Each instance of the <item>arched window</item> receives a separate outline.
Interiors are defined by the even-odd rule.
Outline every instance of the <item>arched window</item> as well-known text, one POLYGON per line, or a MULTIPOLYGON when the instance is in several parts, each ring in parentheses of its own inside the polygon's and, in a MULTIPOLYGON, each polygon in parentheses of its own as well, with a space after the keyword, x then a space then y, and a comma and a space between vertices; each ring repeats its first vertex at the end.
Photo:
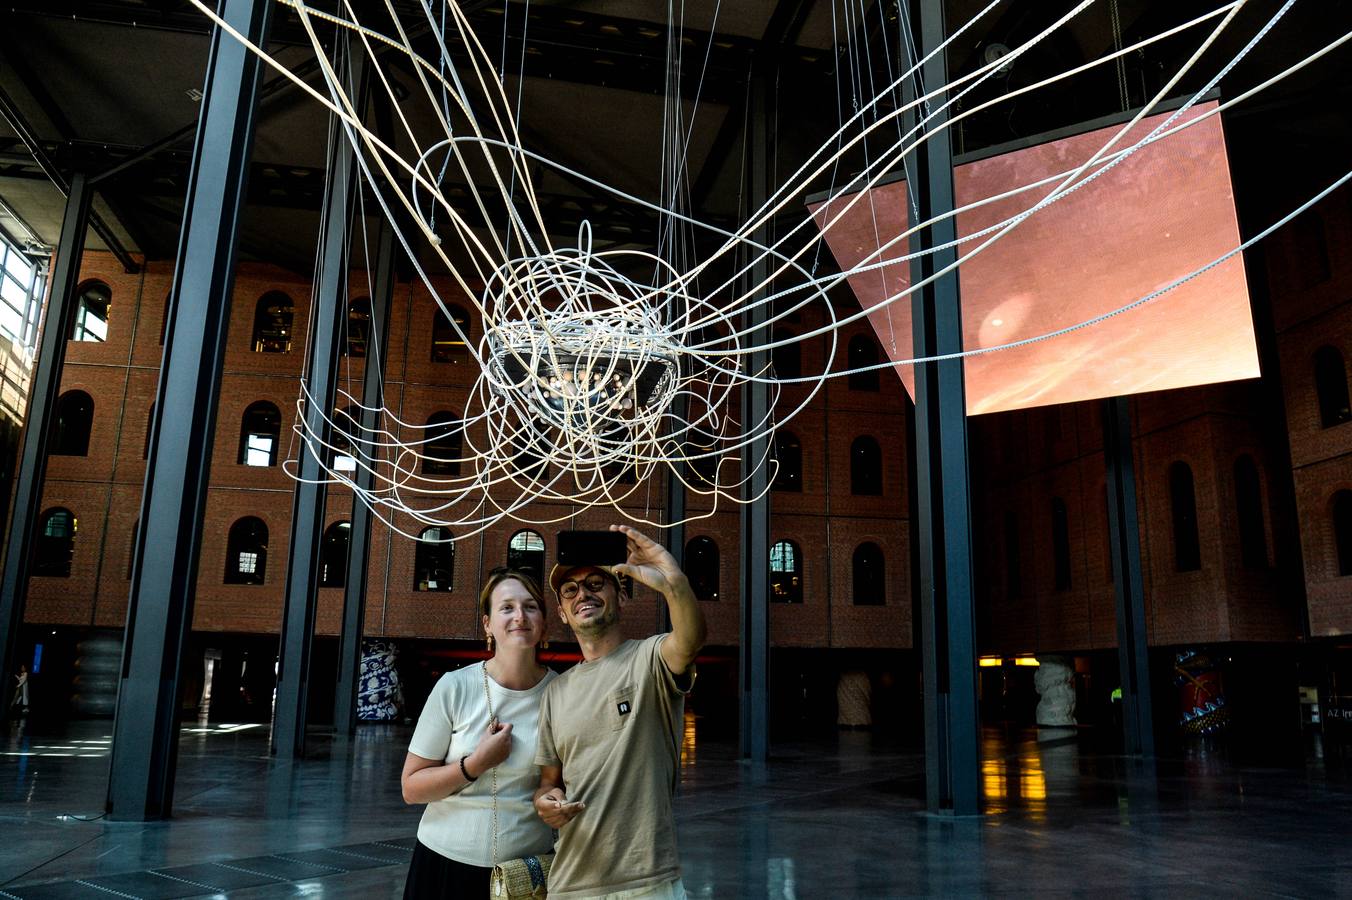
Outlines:
POLYGON ((1060 591, 1069 590, 1072 585, 1067 506, 1062 498, 1053 497, 1051 507, 1051 522, 1054 580, 1055 590, 1060 591))
POLYGON ((803 603, 802 566, 801 550, 794 542, 785 540, 774 543, 770 551, 770 601, 785 603, 803 603))
POLYGON ((156 405, 153 401, 149 408, 146 420, 146 426, 143 447, 143 459, 148 459, 149 449, 153 432, 154 417, 156 409, 156 405))
POLYGON ((1341 490, 1334 495, 1332 503, 1332 513, 1338 570, 1339 576, 1352 575, 1352 491, 1341 490))
POLYGON ((781 430, 776 433, 773 439, 772 450, 778 465, 772 486, 772 490, 802 492, 802 452, 801 445, 796 435, 791 432, 781 430))
POLYGON ((877 342, 867 335, 857 334, 849 340, 847 352, 847 367, 852 372, 848 376, 848 388, 852 390, 877 392, 880 388, 880 379, 879 370, 858 371, 878 364, 879 358, 877 342))
POLYGON ((328 526, 323 535, 320 550, 319 587, 344 587, 346 583, 348 558, 351 534, 351 522, 341 521, 328 526))
POLYGON ((1287 243, 1288 255, 1292 262, 1292 272, 1295 277, 1294 287, 1298 290, 1305 290, 1330 279, 1332 271, 1325 226, 1322 218, 1317 210, 1311 209, 1295 218, 1290 224, 1293 239, 1287 243))
POLYGON ((230 528, 228 534, 224 578, 225 584, 263 585, 265 580, 267 555, 268 528, 260 518, 250 516, 239 519, 230 528))
POLYGON ((43 513, 39 521, 37 537, 34 548, 33 575, 51 577, 70 577, 75 538, 79 520, 66 508, 53 508, 43 513))
POLYGON ((94 404, 90 395, 82 391, 74 390, 61 394, 57 402, 49 451, 49 455, 87 456, 88 452, 94 411, 94 404))
POLYGON ((1169 480, 1173 529, 1175 570, 1181 572, 1201 569, 1200 548, 1193 475, 1189 466, 1181 461, 1173 463, 1169 470, 1169 480))
POLYGON ((414 591, 451 592, 453 585, 455 545, 451 542, 453 536, 449 529, 439 526, 432 526, 421 531, 415 547, 415 568, 414 591))
POLYGON ((876 496, 882 494, 882 468, 880 447, 877 441, 870 436, 860 436, 853 441, 850 452, 851 493, 857 495, 876 496))
POLYGON ((357 468, 356 450, 353 437, 359 434, 360 425, 356 411, 350 405, 339 410, 334 414, 330 430, 331 464, 335 472, 354 473, 357 468))
POLYGON ((1020 533, 1017 516, 1013 511, 1006 511, 1004 519, 1004 533, 1006 576, 1006 595, 1008 599, 1016 599, 1022 596, 1022 566, 1020 540, 1020 533))
POLYGON ((1352 406, 1349 402, 1348 381, 1344 358, 1339 350, 1331 346, 1323 346, 1317 350, 1314 357, 1315 380, 1322 427, 1327 428, 1352 420, 1352 406))
POLYGON ((432 330, 431 361, 441 363, 454 363, 468 358, 469 352, 466 341, 470 336, 470 317, 462 306, 450 304, 445 312, 439 308, 434 312, 432 330), (452 319, 459 326, 460 334, 452 325, 452 319))
POLYGON ((792 332, 778 329, 772 331, 773 341, 789 340, 791 342, 772 348, 773 375, 777 378, 783 379, 800 377, 802 373, 801 348, 801 342, 796 339, 797 335, 792 332))
POLYGON ((533 575, 537 583, 543 583, 545 552, 545 545, 540 533, 527 529, 516 532, 509 541, 507 556, 507 563, 509 567, 525 571, 533 575))
POLYGON ((78 304, 69 337, 71 341, 88 342, 102 342, 107 340, 111 303, 111 289, 102 282, 94 281, 82 286, 79 291, 78 304))
POLYGON ((691 442, 686 445, 685 451, 689 467, 689 471, 686 477, 694 487, 705 489, 709 486, 716 484, 719 457, 712 445, 704 445, 691 442))
POLYGON ((435 412, 427 421, 424 437, 422 468, 424 474, 458 476, 461 472, 461 458, 463 450, 463 432, 460 420, 454 413, 447 411, 435 412))
POLYGON ((856 548, 853 555, 852 570, 853 605, 885 606, 886 593, 885 586, 885 565, 882 550, 876 543, 866 542, 856 548))
POLYGON ((685 550, 684 569, 696 598, 703 601, 715 601, 719 600, 720 574, 720 562, 718 546, 714 540, 706 536, 698 536, 688 541, 685 550))
POLYGON ((265 294, 257 301, 253 323, 252 344, 254 352, 269 353, 285 353, 291 351, 293 331, 294 303, 288 295, 279 291, 272 291, 265 294))
POLYGON ((349 304, 346 339, 343 350, 344 355, 349 358, 366 359, 370 337, 372 312, 370 299, 363 297, 352 300, 349 304))
POLYGON ((281 416, 277 406, 267 401, 259 401, 250 405, 243 414, 239 440, 238 463, 246 466, 267 467, 276 465, 281 425, 281 416))
POLYGON ((1235 493, 1242 565, 1247 569, 1267 569, 1267 551, 1260 476, 1254 460, 1249 455, 1242 455, 1236 460, 1234 469, 1235 493))

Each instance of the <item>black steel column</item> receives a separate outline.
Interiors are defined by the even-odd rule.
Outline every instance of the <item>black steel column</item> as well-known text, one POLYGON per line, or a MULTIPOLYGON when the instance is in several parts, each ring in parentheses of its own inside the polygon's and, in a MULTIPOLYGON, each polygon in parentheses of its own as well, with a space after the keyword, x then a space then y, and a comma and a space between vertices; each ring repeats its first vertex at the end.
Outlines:
POLYGON ((1128 755, 1154 756, 1154 744, 1151 693, 1137 502, 1131 439, 1131 421, 1128 397, 1117 397, 1104 401, 1104 444, 1108 499, 1109 533, 1115 592, 1119 666, 1121 682, 1124 731, 1124 750, 1128 755))
MULTIPOLYGON (((769 509, 767 453, 770 437, 764 434, 742 448, 741 474, 756 470, 743 485, 743 499, 758 498, 741 506, 740 598, 741 602, 740 655, 741 720, 740 747, 742 758, 763 763, 768 757, 769 705, 769 509)), ((759 64, 749 86, 748 147, 748 208, 759 210, 768 197, 770 130, 769 103, 772 82, 759 64)), ((742 423, 759 427, 766 421, 769 399, 768 384, 751 382, 742 386, 742 423)), ((769 304, 758 304, 744 313, 742 327, 747 331, 750 347, 763 347, 770 342, 769 304)), ((750 373, 763 378, 768 371, 770 351, 760 349, 746 356, 750 373)), ((748 273, 750 284, 759 284, 769 273, 765 256, 752 249, 758 260, 748 273)), ((762 246, 769 245, 769 225, 759 228, 752 238, 762 246)), ((765 293, 764 289, 756 295, 757 302, 765 293)))
MULTIPOLYGON (((308 686, 317 600, 318 572, 328 487, 323 482, 324 464, 303 444, 297 465, 297 483, 295 487, 271 747, 272 752, 300 756, 304 753, 308 702, 308 686)), ((348 314, 347 295, 350 228, 358 172, 353 151, 340 121, 336 117, 331 121, 330 142, 332 153, 326 187, 319 257, 320 261, 309 319, 307 363, 303 380, 309 398, 304 407, 307 431, 313 435, 329 435, 328 419, 333 413, 339 358, 348 314)), ((335 70, 341 79, 351 64, 349 90, 362 81, 364 55, 349 53, 346 33, 340 35, 335 50, 335 70)), ((357 109, 364 108, 362 88, 356 89, 357 109)), ((348 421, 338 427, 353 428, 348 421)))
MULTIPOLYGON (((920 607, 926 734, 926 795, 928 809, 969 816, 979 812, 979 754, 965 393, 962 359, 916 366, 916 445, 920 607)), ((909 159, 908 193, 914 202, 910 213, 922 222, 955 209, 950 132, 942 127, 948 116, 942 112, 928 123, 926 140, 909 159)), ((957 270, 917 291, 912 298, 914 352, 918 357, 955 352, 963 347, 957 270)), ((921 58, 944 41, 942 0, 918 0, 921 58)), ((912 248, 926 249, 956 240, 956 222, 952 216, 918 234, 912 248)), ((913 284, 956 261, 956 247, 914 259, 912 269, 913 284)), ((923 84, 931 88, 947 83, 946 55, 940 51, 922 69, 923 84)))
MULTIPOLYGON (((357 723, 357 696, 364 628, 370 538, 373 517, 370 509, 354 497, 339 655, 339 669, 334 712, 334 727, 339 734, 355 734, 357 723)), ((364 433, 369 433, 378 426, 388 335, 389 312, 395 281, 395 234, 391 223, 384 221, 379 234, 374 272, 369 336, 364 371, 361 423, 364 433)), ((355 479, 361 489, 371 489, 375 475, 365 467, 359 467, 355 479)))
MULTIPOLYGON (((686 462, 677 462, 673 468, 669 468, 666 475, 666 520, 669 524, 664 537, 667 548, 681 569, 685 569, 686 526, 683 522, 687 514, 687 487, 682 478, 690 478, 691 468, 686 462)), ((659 603, 657 611, 657 628, 659 633, 670 631, 670 614, 665 603, 659 603)), ((687 397, 680 395, 673 401, 672 416, 679 421, 686 421, 688 409, 687 397)))
POLYGON ((8 690, 17 667, 18 638, 23 619, 32 560, 33 540, 40 516, 48 450, 70 330, 77 307, 76 290, 87 231, 92 191, 84 174, 75 174, 70 186, 49 291, 49 297, 30 386, 23 442, 14 482, 13 511, 4 560, 4 573, 0 588, 0 675, 5 686, 0 721, 9 716, 8 690))
MULTIPOLYGON (((261 60, 231 36, 214 29, 186 198, 150 443, 133 570, 113 746, 108 804, 113 818, 142 820, 170 815, 176 763, 183 649, 190 630, 221 378, 230 315, 238 228, 245 202, 248 165, 252 149, 261 60)), ((223 0, 222 17, 256 44, 264 43, 273 4, 223 0)))

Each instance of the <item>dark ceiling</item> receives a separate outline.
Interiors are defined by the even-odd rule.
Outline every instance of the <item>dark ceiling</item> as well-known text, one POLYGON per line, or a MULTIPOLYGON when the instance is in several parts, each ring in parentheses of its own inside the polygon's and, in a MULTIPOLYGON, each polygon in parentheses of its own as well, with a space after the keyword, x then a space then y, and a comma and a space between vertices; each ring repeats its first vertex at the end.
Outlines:
MULTIPOLYGON (((484 45, 503 65, 508 95, 519 100, 522 141, 533 150, 653 203, 661 200, 664 113, 679 96, 686 150, 683 183, 686 207, 703 220, 732 226, 745 206, 742 187, 749 82, 756 65, 769 75, 775 172, 788 173, 835 129, 840 118, 898 69, 901 53, 896 6, 853 0, 698 0, 685 4, 674 44, 665 3, 610 0, 503 2, 462 3, 484 45), (681 51, 679 70, 669 63, 669 45, 681 51)), ((170 0, 10 0, 0 12, 0 88, 8 122, 0 122, 0 226, 13 240, 50 245, 56 241, 63 196, 51 180, 122 167, 101 183, 96 209, 101 224, 89 245, 162 260, 174 254, 207 52, 210 21, 189 3, 170 0)), ((1253 207, 1273 210, 1349 158, 1352 54, 1346 47, 1226 117, 1237 181, 1248 178, 1253 207)), ((324 181, 328 114, 288 80, 269 70, 265 77, 242 253, 302 270, 310 266, 324 181)), ((1195 36, 1166 43, 1060 86, 1007 103, 964 122, 954 141, 960 153, 1025 138, 1142 103, 1196 44, 1195 36)), ((600 243, 611 246, 652 246, 658 234, 656 214, 542 167, 537 184, 546 222, 560 236, 571 237, 586 217, 600 243)), ((1350 3, 1311 0, 1297 5, 1220 87, 1231 96, 1349 30, 1350 3)), ((994 96, 1109 52, 1114 42, 1110 0, 1101 0, 967 102, 994 96)), ((949 72, 956 77, 980 66, 992 46, 1019 47, 1073 4, 1041 0, 1005 0, 952 46, 949 72)), ((1116 0, 1117 36, 1127 44, 1214 7, 1190 1, 1116 0)), ((276 9, 269 50, 281 63, 318 85, 318 66, 293 9, 276 9)), ((1275 0, 1251 0, 1234 27, 1204 60, 1198 72, 1214 73, 1279 5, 1275 0)), ((420 3, 396 2, 429 58, 436 58, 420 3)), ((394 82, 416 85, 408 59, 389 52, 379 62, 394 82)), ((985 0, 948 0, 950 29, 985 7, 985 0)), ((453 203, 467 194, 452 183, 445 188, 453 203)), ((1200 76, 1186 80, 1178 92, 1200 85, 1200 76)))

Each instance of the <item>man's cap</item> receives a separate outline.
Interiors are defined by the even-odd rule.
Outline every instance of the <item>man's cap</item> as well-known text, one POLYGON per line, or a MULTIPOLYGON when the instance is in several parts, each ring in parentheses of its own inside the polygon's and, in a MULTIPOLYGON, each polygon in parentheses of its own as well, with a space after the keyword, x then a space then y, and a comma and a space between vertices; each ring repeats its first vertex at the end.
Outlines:
POLYGON ((566 580, 567 573, 580 569, 595 569, 609 576, 619 588, 619 577, 613 572, 613 566, 585 564, 563 566, 555 563, 550 573, 548 581, 549 587, 558 595, 561 584, 566 580))

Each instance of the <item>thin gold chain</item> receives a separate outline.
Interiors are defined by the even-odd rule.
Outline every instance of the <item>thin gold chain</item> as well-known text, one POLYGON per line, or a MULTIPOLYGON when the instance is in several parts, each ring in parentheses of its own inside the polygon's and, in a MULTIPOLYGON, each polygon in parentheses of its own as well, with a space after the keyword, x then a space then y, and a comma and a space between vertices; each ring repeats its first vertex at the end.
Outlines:
MULTIPOLYGON (((498 839, 497 766, 491 767, 492 781, 492 867, 496 868, 498 852, 498 839)), ((494 715, 489 684, 489 677, 487 673, 487 660, 484 661, 482 669, 483 681, 486 703, 488 709, 490 725, 494 719, 494 715)))

